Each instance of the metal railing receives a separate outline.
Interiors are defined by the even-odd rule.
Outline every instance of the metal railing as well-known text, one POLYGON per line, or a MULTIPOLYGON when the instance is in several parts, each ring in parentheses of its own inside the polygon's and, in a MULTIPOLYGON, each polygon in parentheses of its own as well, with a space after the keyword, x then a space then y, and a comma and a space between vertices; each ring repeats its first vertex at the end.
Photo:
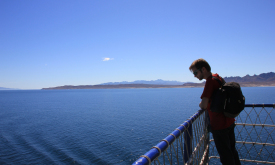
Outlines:
MULTIPOLYGON (((133 165, 145 165, 153 163, 158 164, 211 164, 219 162, 219 158, 212 136, 208 131, 209 120, 205 111, 204 110, 200 110, 182 124, 164 139, 159 142, 159 143, 133 163, 133 165)), ((236 119, 235 135, 236 137, 236 147, 239 153, 240 160, 244 163, 252 163, 275 164, 275 145, 274 141, 275 135, 275 127, 273 119, 275 116, 275 104, 247 104, 242 112, 236 119)))

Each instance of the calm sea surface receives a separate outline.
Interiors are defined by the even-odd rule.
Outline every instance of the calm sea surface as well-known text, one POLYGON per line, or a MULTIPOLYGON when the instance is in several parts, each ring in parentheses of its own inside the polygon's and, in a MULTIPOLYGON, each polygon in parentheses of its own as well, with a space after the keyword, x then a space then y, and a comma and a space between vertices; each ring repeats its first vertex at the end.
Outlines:
MULTIPOLYGON (((79 164, 112 165, 119 164, 124 165, 132 163, 170 133, 192 115, 199 110, 198 106, 203 88, 165 88, 161 89, 101 89, 79 90, 20 90, 0 91, 0 164, 79 164)), ((275 103, 275 87, 247 87, 242 89, 246 98, 246 103, 275 103)))

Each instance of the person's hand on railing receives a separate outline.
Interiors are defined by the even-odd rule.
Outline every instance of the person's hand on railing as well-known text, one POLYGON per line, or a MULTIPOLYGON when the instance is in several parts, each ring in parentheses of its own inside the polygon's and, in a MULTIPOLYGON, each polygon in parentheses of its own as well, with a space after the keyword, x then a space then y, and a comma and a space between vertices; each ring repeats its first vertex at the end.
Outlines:
POLYGON ((203 97, 199 105, 200 108, 203 109, 207 109, 208 104, 209 100, 209 98, 205 97, 203 97))

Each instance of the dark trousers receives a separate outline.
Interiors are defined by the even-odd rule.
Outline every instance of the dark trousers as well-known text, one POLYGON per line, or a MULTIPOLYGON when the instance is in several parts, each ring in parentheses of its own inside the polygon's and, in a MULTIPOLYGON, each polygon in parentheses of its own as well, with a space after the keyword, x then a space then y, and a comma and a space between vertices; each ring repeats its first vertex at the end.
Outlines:
POLYGON ((220 160, 223 165, 241 165, 239 158, 238 152, 235 147, 235 143, 236 143, 234 130, 235 126, 235 123, 229 127, 225 129, 219 130, 212 130, 212 133, 217 150, 220 156, 220 160))

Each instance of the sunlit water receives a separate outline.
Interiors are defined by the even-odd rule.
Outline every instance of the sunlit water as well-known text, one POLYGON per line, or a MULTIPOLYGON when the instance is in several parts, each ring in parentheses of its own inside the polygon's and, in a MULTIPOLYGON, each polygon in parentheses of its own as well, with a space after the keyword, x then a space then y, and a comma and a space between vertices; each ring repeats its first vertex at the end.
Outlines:
MULTIPOLYGON (((132 163, 170 133, 198 110, 198 106, 203 88, 163 88, 161 89, 101 89, 79 90, 34 90, 0 91, 0 164, 93 164, 104 165, 108 164, 112 165, 119 164, 124 165, 132 163)), ((246 97, 246 103, 275 103, 275 87, 245 87, 242 91, 246 97)))

